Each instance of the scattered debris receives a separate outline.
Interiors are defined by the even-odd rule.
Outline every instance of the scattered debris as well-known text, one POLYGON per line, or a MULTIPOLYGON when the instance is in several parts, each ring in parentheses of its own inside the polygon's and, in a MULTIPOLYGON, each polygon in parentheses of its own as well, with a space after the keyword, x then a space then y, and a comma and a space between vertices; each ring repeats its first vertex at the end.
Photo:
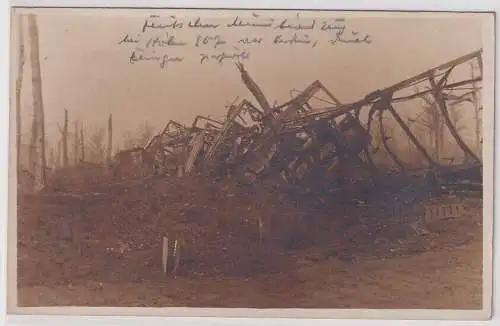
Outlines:
MULTIPOLYGON (((230 105, 224 121, 219 121, 198 115, 190 127, 171 120, 160 134, 156 135, 142 148, 123 151, 116 155, 116 171, 140 167, 155 174, 180 176, 199 173, 235 178, 242 183, 270 182, 297 195, 310 195, 331 198, 343 192, 353 198, 363 197, 363 193, 391 193, 386 196, 374 196, 378 199, 397 195, 410 182, 431 177, 435 178, 433 188, 472 188, 474 184, 482 184, 482 161, 463 141, 449 117, 448 106, 455 105, 457 95, 465 85, 480 81, 481 77, 449 83, 450 73, 473 60, 481 60, 481 51, 477 51, 385 88, 371 93, 359 101, 343 104, 319 81, 314 82, 289 101, 271 108, 263 92, 241 64, 236 64, 243 81, 260 106, 256 107, 248 100, 230 105), (443 116, 451 136, 464 156, 464 163, 443 163, 444 158, 433 157, 429 149, 412 131, 409 125, 411 119, 402 117, 393 105, 420 98, 429 94, 433 95, 436 104, 435 111, 443 116), (408 141, 408 146, 415 149, 419 159, 405 162, 398 150, 391 148, 385 120, 387 113, 394 121, 393 126, 399 126, 408 141), (327 95, 319 103, 329 103, 326 107, 313 104, 319 91, 327 95), (428 88, 424 92, 413 87, 428 83, 428 88), (373 127, 375 123, 374 116, 378 116, 378 138, 373 127), (452 99, 454 104, 446 104, 452 99)), ((417 181, 421 186, 421 190, 411 186, 410 193, 436 191, 429 188, 429 183, 417 181)), ((420 202, 428 196, 423 194, 420 202)), ((416 202, 416 197, 410 201, 416 202)))
MULTIPOLYGON (((242 65, 238 65, 243 81, 257 101, 258 107, 245 99, 230 105, 223 122, 199 115, 189 127, 172 120, 144 146, 117 153, 107 176, 97 176, 98 166, 85 165, 88 175, 80 174, 75 195, 64 186, 69 180, 67 170, 61 169, 45 192, 55 192, 57 196, 40 196, 33 200, 46 200, 47 210, 37 212, 36 223, 24 220, 20 230, 28 229, 27 223, 35 223, 34 232, 54 228, 56 233, 61 227, 47 215, 63 215, 70 211, 72 233, 104 240, 99 244, 80 239, 68 240, 65 249, 70 257, 83 256, 76 248, 85 246, 93 265, 68 266, 65 275, 73 275, 76 267, 85 276, 92 269, 100 270, 100 279, 114 279, 122 271, 122 278, 135 278, 132 272, 151 278, 156 271, 159 280, 167 273, 173 275, 238 275, 272 271, 293 263, 293 253, 312 246, 327 246, 330 253, 322 255, 352 262, 359 260, 346 243, 354 243, 355 249, 384 247, 383 258, 398 253, 384 236, 404 224, 418 236, 428 235, 429 231, 422 223, 429 214, 435 216, 435 208, 425 206, 441 193, 482 192, 482 162, 462 140, 457 132, 449 131, 464 157, 451 163, 432 153, 428 147, 412 130, 394 105, 432 94, 439 103, 439 112, 446 108, 447 94, 480 79, 447 82, 451 69, 482 57, 479 51, 440 66, 386 88, 378 90, 355 102, 343 104, 319 81, 315 81, 285 104, 270 106, 263 92, 242 65), (393 118, 392 127, 399 127, 415 155, 406 157, 390 138, 388 116, 393 118), (414 85, 426 82, 431 86, 425 90, 413 90, 414 85), (118 246, 110 239, 120 239, 118 246), (98 215, 104 211, 110 218, 98 215), (151 268, 144 272, 146 262, 151 268), (170 240, 162 238, 168 232, 170 240)), ((28 234, 19 237, 22 247, 36 247, 28 234)), ((51 235, 37 233, 36 237, 55 242, 51 235)), ((29 205, 22 205, 22 216, 31 214, 29 205)), ((456 209, 441 216, 454 216, 464 211, 456 209)), ((450 130, 454 124, 445 123, 450 130)))

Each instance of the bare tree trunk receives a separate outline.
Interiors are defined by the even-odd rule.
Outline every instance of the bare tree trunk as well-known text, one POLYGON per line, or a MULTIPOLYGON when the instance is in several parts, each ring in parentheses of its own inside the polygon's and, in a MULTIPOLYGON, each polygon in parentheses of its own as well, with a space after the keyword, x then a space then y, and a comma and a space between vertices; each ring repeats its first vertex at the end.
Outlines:
POLYGON ((49 168, 54 169, 56 168, 56 155, 55 151, 53 147, 50 147, 49 154, 49 168))
POLYGON ((46 165, 45 142, 45 136, 44 115, 42 91, 41 71, 39 57, 39 33, 35 15, 31 14, 28 17, 29 33, 31 53, 30 57, 32 74, 33 96, 33 104, 35 112, 35 117, 37 133, 37 143, 40 148, 39 159, 39 165, 38 169, 39 175, 39 183, 37 188, 42 188, 46 181, 46 165))
POLYGON ((107 159, 108 163, 111 162, 112 154, 112 116, 111 113, 108 119, 108 140, 107 155, 107 159))
POLYGON ((37 161, 37 149, 36 145, 37 135, 37 127, 35 114, 33 114, 33 117, 31 131, 31 135, 29 153, 29 170, 33 175, 37 174, 35 172, 38 166, 37 161))
POLYGON ((67 168, 68 164, 68 116, 68 112, 66 108, 64 111, 64 124, 62 138, 62 147, 63 163, 63 167, 67 168))
MULTIPOLYGON (((475 146, 476 152, 478 156, 481 156, 482 152, 481 147, 481 132, 480 113, 480 109, 478 104, 477 91, 477 86, 475 80, 472 84, 472 103, 474 107, 475 125, 475 146)), ((473 80, 475 79, 474 66, 472 62, 471 63, 471 79, 473 80)))
POLYGON ((79 163, 80 153, 80 143, 79 134, 80 134, 79 130, 78 121, 74 120, 76 121, 73 121, 74 131, 74 133, 73 154, 73 164, 76 165, 79 163))
POLYGON ((61 166, 61 145, 62 143, 60 139, 57 144, 56 161, 56 169, 59 169, 61 166))
POLYGON ((85 159, 85 155, 84 138, 84 131, 83 124, 81 124, 80 127, 80 160, 82 163, 85 159))
POLYGON ((444 99, 442 86, 436 83, 432 75, 429 79, 432 89, 433 96, 439 109, 447 128, 454 139, 463 152, 465 156, 465 160, 473 159, 476 163, 480 161, 479 159, 463 140, 458 133, 451 120, 450 121, 450 116, 445 99, 444 99))
POLYGON ((17 172, 19 176, 20 168, 21 146, 21 96, 22 92, 23 72, 24 64, 25 60, 24 53, 24 40, 23 21, 23 17, 21 14, 19 17, 19 60, 18 73, 16 85, 16 131, 17 163, 17 172))
POLYGON ((437 105, 435 101, 432 102, 433 118, 432 125, 433 129, 434 149, 435 150, 434 155, 434 159, 438 164, 440 161, 440 157, 442 138, 442 133, 441 129, 442 126, 439 111, 437 108, 437 105))
POLYGON ((445 151, 445 128, 446 128, 444 120, 442 116, 440 116, 439 123, 439 146, 439 155, 445 151))

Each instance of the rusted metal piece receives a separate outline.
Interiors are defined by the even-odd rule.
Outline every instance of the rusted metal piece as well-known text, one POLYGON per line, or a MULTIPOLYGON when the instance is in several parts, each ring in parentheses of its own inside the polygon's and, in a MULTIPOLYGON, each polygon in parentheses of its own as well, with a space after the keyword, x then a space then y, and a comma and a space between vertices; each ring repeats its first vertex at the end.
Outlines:
POLYGON ((244 68, 243 64, 239 63, 236 63, 236 66, 240 72, 241 76, 243 82, 254 96, 259 104, 262 108, 265 114, 269 114, 271 111, 271 107, 266 98, 264 94, 260 88, 253 80, 248 73, 244 68))
POLYGON ((192 124, 191 129, 196 131, 201 130, 219 130, 223 128, 224 123, 220 121, 206 117, 198 115, 197 115, 192 124), (205 124, 201 128, 199 125, 200 122, 205 124))
MULTIPOLYGON (((378 174, 378 169, 374 161, 373 156, 372 154, 377 151, 378 151, 378 147, 374 146, 373 142, 371 141, 364 149, 366 157, 367 160, 374 174, 378 174)), ((370 111, 366 128, 367 133, 370 134, 371 130, 371 126, 373 119, 373 115, 374 115, 376 111, 370 111)))
POLYGON ((310 84, 306 89, 290 102, 288 106, 279 114, 279 121, 289 120, 290 119, 294 119, 297 115, 299 110, 304 107, 307 103, 314 95, 316 93, 320 90, 325 90, 326 88, 317 80, 310 84))
MULTIPOLYGON (((375 106, 372 106, 368 114, 368 121, 365 129, 367 134, 370 135, 370 141, 365 144, 363 149, 364 151, 368 166, 370 169, 373 175, 377 175, 379 171, 379 170, 374 162, 372 155, 371 150, 373 147, 371 133, 371 124, 373 120, 373 115, 374 115, 376 111, 375 106)), ((359 116, 358 119, 359 121, 359 116)))
POLYGON ((221 147, 233 147, 238 138, 247 134, 255 130, 256 125, 262 120, 263 114, 248 101, 244 100, 237 106, 233 105, 229 108, 226 119, 222 127, 220 132, 216 137, 213 142, 208 148, 205 155, 205 161, 209 163, 213 162, 217 154, 221 152, 221 147), (242 116, 244 114, 248 114, 249 121, 245 120, 242 116), (227 142, 229 141, 229 146, 224 146, 227 142))
MULTIPOLYGON (((308 114, 312 111, 317 111, 308 103, 318 91, 323 90, 334 102, 340 103, 319 81, 315 81, 302 92, 294 98, 283 105, 275 107, 273 112, 267 116, 263 116, 261 127, 262 131, 257 139, 249 148, 245 156, 245 173, 252 181, 258 175, 263 173, 270 168, 271 161, 276 161, 275 154, 280 152, 277 144, 279 137, 296 137, 289 135, 295 132, 304 132, 308 125, 307 123, 290 127, 286 125, 287 121, 293 120, 299 116, 308 114), (288 136, 283 135, 288 134, 288 136)), ((305 170, 311 163, 305 163, 307 154, 301 153, 300 155, 288 153, 293 158, 291 162, 274 163, 282 167, 284 173, 294 169, 300 169, 305 170)), ((309 150, 309 160, 318 155, 318 150, 322 147, 318 144, 309 150), (317 153, 312 154, 313 150, 317 153)), ((314 138, 314 132, 309 131, 309 137, 314 138)))
MULTIPOLYGON (((334 97, 320 81, 316 80, 297 95, 285 103, 271 107, 260 89, 244 69, 242 65, 238 65, 243 81, 257 100, 260 109, 247 100, 231 104, 223 121, 197 115, 190 127, 171 120, 161 133, 156 135, 143 149, 153 156, 158 166, 165 167, 159 170, 182 175, 195 172, 214 173, 218 176, 233 176, 246 183, 252 183, 259 179, 285 186, 301 193, 324 195, 335 191, 346 194, 361 184, 374 188, 384 179, 405 180, 414 172, 388 144, 386 134, 387 123, 383 118, 384 112, 389 111, 411 142, 426 159, 421 169, 435 168, 439 165, 428 153, 428 149, 418 140, 393 104, 399 102, 415 99, 429 93, 436 93, 436 88, 444 103, 443 90, 450 90, 476 81, 466 80, 450 84, 445 84, 455 66, 473 59, 480 59, 481 52, 477 51, 383 89, 374 91, 358 101, 344 104, 334 97), (379 133, 386 153, 378 153, 389 157, 399 169, 395 172, 374 160, 372 129, 374 114, 378 114, 379 133), (433 88, 410 95, 395 92, 410 90, 414 84, 428 81, 434 74, 440 76, 440 81, 433 88), (316 100, 323 100, 316 95, 321 90, 332 100, 325 100, 327 107, 317 107, 316 100), (368 108, 367 124, 363 126, 361 118, 368 108)), ((447 166, 439 166, 440 174, 447 166)))
POLYGON ((192 140, 191 149, 185 164, 184 171, 186 173, 190 173, 194 166, 205 141, 205 133, 201 132, 197 134, 196 134, 192 140))

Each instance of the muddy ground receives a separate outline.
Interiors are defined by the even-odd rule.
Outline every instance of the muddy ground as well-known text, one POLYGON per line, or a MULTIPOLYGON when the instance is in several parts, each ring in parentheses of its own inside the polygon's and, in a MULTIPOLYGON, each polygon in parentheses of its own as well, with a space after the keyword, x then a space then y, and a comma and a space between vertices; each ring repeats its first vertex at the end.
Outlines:
POLYGON ((59 185, 36 195, 24 195, 19 199, 18 236, 18 298, 20 306, 164 306, 286 308, 419 308, 480 309, 482 297, 482 205, 480 199, 448 197, 438 198, 436 202, 461 203, 467 208, 458 218, 429 221, 429 235, 417 235, 406 225, 396 222, 399 216, 391 216, 381 220, 380 227, 366 226, 348 210, 316 208, 308 203, 291 199, 270 188, 255 190, 224 182, 201 177, 187 179, 157 178, 133 181, 102 180, 86 186, 59 185), (171 238, 182 239, 181 264, 176 277, 162 275, 160 238, 167 234, 171 238))

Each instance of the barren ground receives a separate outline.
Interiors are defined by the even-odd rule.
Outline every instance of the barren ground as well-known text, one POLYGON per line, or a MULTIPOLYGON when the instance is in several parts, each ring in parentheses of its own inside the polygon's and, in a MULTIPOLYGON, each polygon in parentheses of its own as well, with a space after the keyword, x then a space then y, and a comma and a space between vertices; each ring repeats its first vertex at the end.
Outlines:
MULTIPOLYGON (((390 224, 381 232, 369 232, 359 223, 349 223, 350 217, 331 211, 318 213, 314 223, 304 222, 312 213, 303 211, 299 203, 288 202, 274 193, 256 193, 250 196, 244 189, 196 180, 191 183, 153 180, 122 185, 96 185, 83 189, 29 196, 20 199, 18 226, 18 298, 20 306, 161 306, 291 308, 417 308, 480 309, 482 297, 482 217, 480 200, 468 199, 460 201, 468 208, 458 219, 432 221, 429 226, 431 234, 419 237, 390 224), (184 238, 197 239, 187 250, 177 277, 162 276, 161 266, 160 237, 167 233, 182 234, 184 238), (258 245, 258 229, 253 222, 258 215, 267 225, 263 246, 258 245), (118 247, 126 242, 131 249, 121 253, 111 252, 106 248, 118 247), (301 239, 294 242, 285 239, 301 239)), ((445 198, 440 201, 458 202, 458 198, 445 198)))

